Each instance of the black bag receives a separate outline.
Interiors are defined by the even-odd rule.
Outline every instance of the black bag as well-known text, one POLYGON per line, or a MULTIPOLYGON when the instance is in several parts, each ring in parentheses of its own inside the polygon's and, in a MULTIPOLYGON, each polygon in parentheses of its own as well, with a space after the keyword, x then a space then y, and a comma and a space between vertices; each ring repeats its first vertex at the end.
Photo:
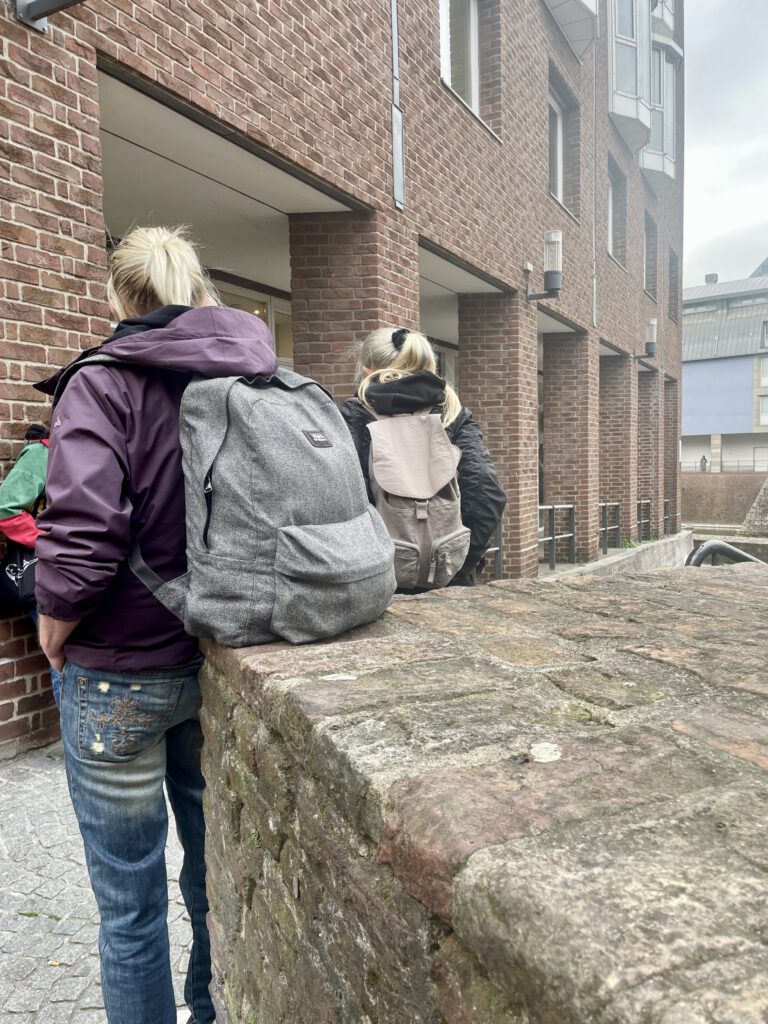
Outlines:
POLYGON ((37 561, 34 550, 23 546, 9 539, 6 543, 6 553, 0 564, 0 603, 22 610, 28 610, 35 607, 35 568, 37 561))

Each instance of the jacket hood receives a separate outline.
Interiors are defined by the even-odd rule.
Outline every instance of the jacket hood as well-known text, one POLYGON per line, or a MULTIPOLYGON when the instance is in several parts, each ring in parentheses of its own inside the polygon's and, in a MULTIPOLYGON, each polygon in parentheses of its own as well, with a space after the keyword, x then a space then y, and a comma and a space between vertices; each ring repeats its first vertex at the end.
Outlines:
MULTIPOLYGON (((269 329, 261 319, 247 312, 223 307, 190 308, 185 306, 165 306, 145 316, 121 321, 112 336, 99 346, 81 354, 78 360, 97 352, 116 357, 130 364, 194 373, 209 377, 234 376, 250 376, 273 373, 278 366, 269 329)), ((55 375, 34 386, 40 391, 53 395, 59 377, 66 368, 62 368, 55 375)))
POLYGON ((412 413, 434 408, 442 405, 445 399, 445 381, 429 371, 422 371, 395 380, 382 383, 373 381, 366 390, 366 400, 380 415, 392 415, 412 413))

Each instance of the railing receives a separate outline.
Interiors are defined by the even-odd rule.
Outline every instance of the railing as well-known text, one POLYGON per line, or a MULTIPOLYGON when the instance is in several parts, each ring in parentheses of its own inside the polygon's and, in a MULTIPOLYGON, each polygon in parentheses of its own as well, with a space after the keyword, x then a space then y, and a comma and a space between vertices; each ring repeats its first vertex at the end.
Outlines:
MULTIPOLYGON (((740 460, 738 461, 732 461, 722 462, 720 466, 720 472, 727 473, 768 473, 768 461, 762 460, 740 460)), ((709 473, 713 472, 711 462, 707 462, 705 466, 698 462, 681 462, 681 471, 685 473, 697 473, 702 472, 709 473)))
POLYGON ((725 473, 730 472, 741 472, 768 473, 768 462, 761 460, 754 460, 749 461, 721 462, 721 472, 725 473))
POLYGON ((669 535, 671 531, 670 499, 665 499, 663 506, 664 510, 663 521, 663 529, 664 535, 669 535))
POLYGON ((637 502, 637 524, 638 538, 640 541, 645 540, 650 540, 651 536, 651 508, 652 504, 650 500, 637 502))
POLYGON ((762 560, 721 540, 711 539, 703 543, 690 553, 685 563, 686 566, 699 566, 709 557, 712 565, 718 565, 721 558, 731 562, 757 562, 763 565, 767 565, 762 560))
POLYGON ((550 569, 555 569, 557 562, 557 542, 568 540, 569 561, 573 564, 576 560, 575 537, 575 504, 554 504, 550 505, 539 505, 539 546, 549 545, 549 551, 548 560, 550 569), (556 516, 557 512, 567 512, 567 532, 556 532, 556 516), (547 519, 546 528, 544 521, 545 515, 547 519))
POLYGON ((600 546, 603 554, 607 554, 608 546, 617 547, 621 547, 621 507, 620 502, 599 502, 600 516, 600 527, 598 532, 600 539, 600 546), (608 509, 615 509, 615 524, 608 526, 608 509), (615 532, 614 543, 609 545, 609 532, 615 532))

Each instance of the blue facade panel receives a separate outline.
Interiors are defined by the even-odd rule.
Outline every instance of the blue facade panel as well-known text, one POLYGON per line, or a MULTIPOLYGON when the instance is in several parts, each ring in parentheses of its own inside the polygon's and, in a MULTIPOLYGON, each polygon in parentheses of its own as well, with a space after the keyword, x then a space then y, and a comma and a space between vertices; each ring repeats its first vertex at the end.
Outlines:
POLYGON ((753 429, 754 356, 684 362, 682 369, 682 436, 717 434, 750 433, 753 429))

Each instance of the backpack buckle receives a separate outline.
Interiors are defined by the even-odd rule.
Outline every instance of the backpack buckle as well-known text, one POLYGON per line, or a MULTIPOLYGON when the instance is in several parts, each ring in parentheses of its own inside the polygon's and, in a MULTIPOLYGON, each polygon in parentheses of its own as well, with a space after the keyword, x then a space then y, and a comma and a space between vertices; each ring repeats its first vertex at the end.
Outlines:
POLYGON ((416 518, 419 520, 426 520, 429 515, 429 499, 425 500, 415 500, 416 512, 416 518))

